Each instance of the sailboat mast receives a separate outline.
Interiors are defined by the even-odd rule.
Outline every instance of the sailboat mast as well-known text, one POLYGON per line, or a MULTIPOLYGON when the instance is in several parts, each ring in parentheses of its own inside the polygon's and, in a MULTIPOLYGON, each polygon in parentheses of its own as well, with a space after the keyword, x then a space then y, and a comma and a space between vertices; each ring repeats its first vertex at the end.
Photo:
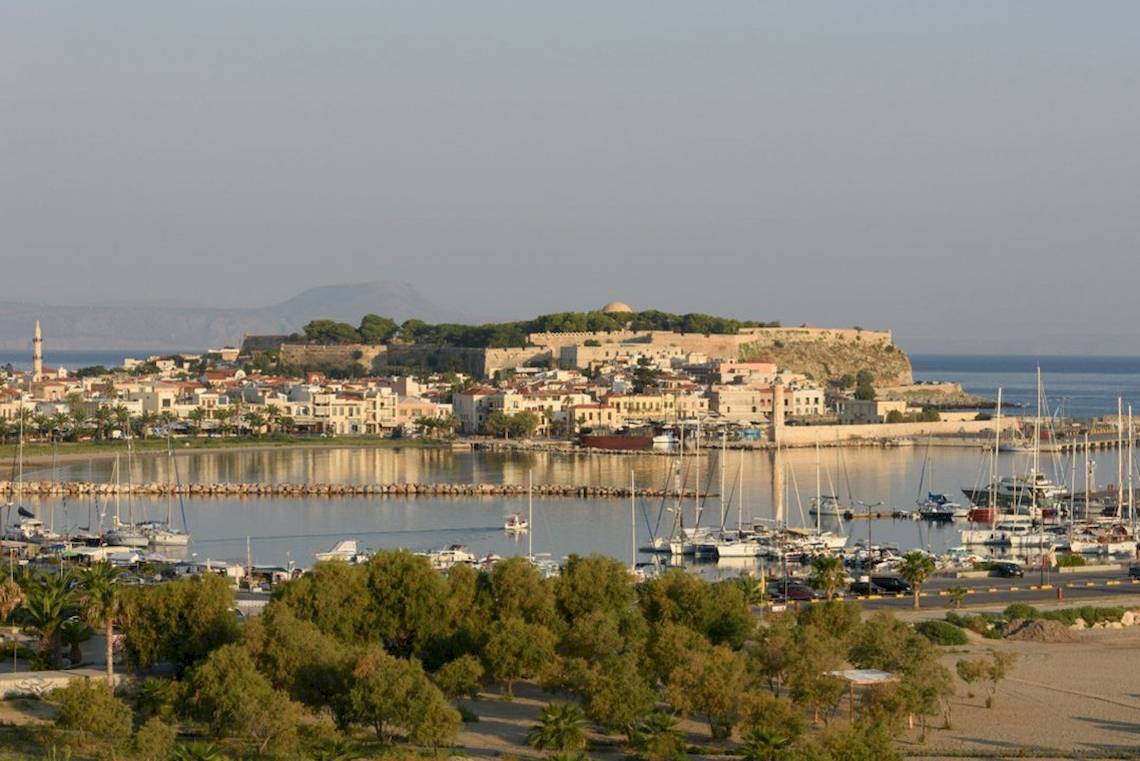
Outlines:
POLYGON ((744 499, 744 483, 743 479, 744 459, 744 450, 742 446, 740 451, 738 477, 738 509, 737 536, 739 540, 742 530, 742 514, 744 499))
POLYGON ((815 480, 815 496, 816 518, 816 524, 817 534, 821 532, 821 517, 822 509, 821 500, 820 463, 820 444, 818 440, 815 443, 815 463, 816 467, 815 480))
POLYGON ((1091 496, 1091 472, 1089 456, 1089 435, 1087 430, 1084 435, 1084 473, 1085 483, 1084 520, 1088 522, 1089 504, 1091 496))
POLYGON ((1118 511, 1123 515, 1122 510, 1123 472, 1124 442, 1123 413, 1123 405, 1122 398, 1118 396, 1117 437, 1117 449, 1118 453, 1117 464, 1117 477, 1116 484, 1117 490, 1116 494, 1118 511))
POLYGON ((701 423, 699 415, 697 419, 695 449, 695 480, 694 501, 695 515, 694 528, 700 525, 701 514, 700 493, 700 481, 701 477, 700 458, 701 430, 701 423))
POLYGON ((997 391, 997 400, 995 422, 995 434, 993 455, 991 461, 991 470, 989 504, 991 520, 991 524, 996 525, 998 509, 997 500, 998 458, 1000 450, 1001 419, 1002 407, 1002 389, 1000 386, 997 391))
POLYGON ((720 465, 720 510, 721 514, 720 519, 720 530, 723 532, 727 516, 726 491, 726 464, 725 456, 727 452, 727 425, 722 428, 722 438, 721 447, 719 455, 720 465))
POLYGON ((1135 516, 1133 500, 1133 451, 1135 438, 1134 433, 1132 415, 1132 407, 1129 403, 1128 410, 1128 444, 1127 493, 1129 520, 1130 525, 1134 530, 1135 524, 1135 516))
POLYGON ((636 572, 636 567, 637 548, 636 541, 636 525, 635 504, 636 500, 635 493, 635 471, 631 467, 630 493, 631 523, 631 543, 630 547, 631 553, 631 561, 630 568, 631 572, 636 572))
POLYGON ((533 560, 533 534, 534 530, 533 523, 533 468, 528 471, 528 529, 527 533, 528 545, 528 559, 533 560))
POLYGON ((1032 461, 1032 470, 1030 478, 1031 499, 1030 514, 1031 519, 1035 519, 1037 512, 1037 477, 1039 462, 1040 434, 1041 404, 1041 382, 1040 365, 1037 369, 1037 392, 1032 461))

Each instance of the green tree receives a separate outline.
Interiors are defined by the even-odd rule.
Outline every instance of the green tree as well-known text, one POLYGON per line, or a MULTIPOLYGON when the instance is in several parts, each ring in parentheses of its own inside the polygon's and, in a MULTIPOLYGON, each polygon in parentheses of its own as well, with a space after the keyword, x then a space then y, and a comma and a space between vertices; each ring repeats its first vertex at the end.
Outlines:
POLYGON ((350 324, 322 319, 309 322, 303 328, 305 336, 312 342, 322 344, 348 344, 361 342, 361 337, 356 328, 350 324))
POLYGON ((921 587, 933 573, 936 569, 934 561, 928 554, 918 550, 914 550, 905 555, 899 569, 899 576, 912 585, 913 591, 913 609, 919 609, 921 587))
POLYGON ((490 573, 490 592, 495 616, 500 619, 517 617, 529 623, 548 624, 553 620, 555 613, 555 603, 552 585, 544 579, 538 568, 526 558, 517 556, 495 563, 490 573))
POLYGON ((809 585, 823 592, 825 599, 829 600, 833 599, 837 591, 843 586, 846 575, 844 564, 840 557, 831 555, 822 555, 813 559, 811 565, 811 572, 808 578, 809 585))
POLYGON ((191 700, 191 714, 208 725, 212 734, 218 737, 233 737, 249 742, 262 754, 270 750, 281 753, 290 752, 297 744, 297 728, 301 715, 299 708, 282 693, 275 690, 266 678, 258 672, 248 651, 238 644, 227 644, 215 650, 191 673, 189 681, 193 696, 191 700))
POLYGON ((221 646, 236 641, 239 635, 233 611, 234 589, 224 578, 211 573, 199 578, 182 579, 157 585, 122 590, 119 622, 123 636, 124 653, 129 663, 140 670, 161 662, 171 664, 180 673, 221 646))
POLYGON ((478 658, 468 654, 446 663, 434 673, 434 680, 444 694, 450 698, 466 697, 473 699, 478 697, 485 670, 478 658))
POLYGON ((637 362, 637 365, 634 371, 632 381, 632 389, 635 394, 645 394, 658 389, 659 385, 659 381, 660 371, 653 366, 651 360, 646 357, 640 357, 637 362))
POLYGON ((105 561, 94 564, 81 574, 79 586, 81 605, 88 623, 96 627, 103 627, 105 639, 105 667, 108 687, 114 687, 113 642, 113 631, 116 619, 119 614, 120 602, 118 581, 121 571, 105 561))
POLYGON ((741 656, 726 646, 717 646, 711 650, 693 652, 670 676, 666 692, 670 705, 675 709, 691 715, 702 715, 707 722, 714 739, 726 739, 739 719, 741 697, 747 687, 747 673, 741 656))
POLYGON ((424 673, 420 662, 416 659, 397 658, 374 646, 367 649, 353 669, 349 693, 353 719, 374 729, 379 739, 387 743, 399 732, 412 739, 437 746, 455 736, 460 724, 459 714, 446 702, 445 697, 424 673))
POLYGON ((508 429, 511 435, 517 438, 528 438, 536 431, 541 421, 539 417, 532 412, 524 410, 511 416, 508 425, 508 429))
POLYGON ((373 314, 367 314, 362 319, 358 331, 361 341, 367 344, 383 344, 389 342, 399 329, 398 323, 388 318, 373 314))
POLYGON ((191 422, 193 426, 195 434, 201 433, 204 421, 209 417, 208 411, 204 408, 200 406, 195 406, 188 414, 188 418, 191 422))
POLYGON ((634 742, 638 724, 647 716, 657 702, 657 693, 648 683, 640 668, 636 654, 628 653, 605 660, 590 667, 584 680, 576 687, 576 691, 583 698, 586 715, 593 721, 606 728, 619 730, 625 734, 630 742, 634 742))
POLYGON ((554 657, 554 639, 552 633, 544 626, 528 623, 514 616, 497 622, 491 628, 490 635, 484 650, 484 655, 490 675, 505 686, 507 696, 513 696, 513 683, 519 679, 537 676, 541 669, 554 657))
POLYGON ((874 387, 870 385, 861 385, 857 386, 853 395, 856 400, 867 401, 871 401, 876 399, 876 393, 874 387))
POLYGON ((82 660, 82 643, 88 641, 93 633, 93 629, 80 621, 72 621, 68 620, 60 628, 60 637, 61 643, 69 648, 67 659, 73 667, 79 664, 82 660))
POLYGON ((484 422, 484 432, 488 435, 495 437, 501 436, 505 437, 510 434, 511 428, 511 416, 500 410, 496 410, 490 414, 484 422))
POLYGON ((211 743, 200 741, 180 745, 175 748, 171 757, 171 761, 229 761, 229 757, 211 743))
POLYGON ((580 706, 568 703, 550 703, 541 712, 538 722, 528 733, 527 741, 530 746, 540 750, 575 751, 585 750, 586 744, 586 719, 580 706))
POLYGON ((318 562, 308 573, 283 585, 275 592, 275 602, 288 607, 298 619, 311 622, 322 632, 343 643, 364 643, 374 636, 371 596, 368 583, 369 571, 368 567, 340 562, 318 562))
POLYGON ((390 652, 402 656, 421 655, 428 645, 442 633, 447 596, 447 586, 440 574, 433 569, 426 558, 402 550, 377 553, 367 565, 367 585, 371 603, 369 607, 374 616, 373 633, 390 652))

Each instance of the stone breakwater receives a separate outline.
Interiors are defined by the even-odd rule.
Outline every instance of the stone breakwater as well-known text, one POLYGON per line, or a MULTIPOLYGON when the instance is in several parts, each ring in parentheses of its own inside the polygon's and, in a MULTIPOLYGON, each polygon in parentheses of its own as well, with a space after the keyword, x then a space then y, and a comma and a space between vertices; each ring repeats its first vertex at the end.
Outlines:
MULTIPOLYGON (((426 484, 408 483, 375 484, 281 483, 191 483, 181 484, 159 483, 119 484, 104 482, 85 482, 31 481, 22 483, 21 492, 27 496, 65 496, 69 497, 129 495, 140 496, 173 496, 206 497, 217 496, 324 497, 361 496, 394 496, 407 497, 430 496, 495 496, 524 497, 528 493, 526 485, 489 483, 477 484, 445 483, 426 484)), ((534 484, 533 491, 535 497, 630 498, 630 488, 599 486, 552 484, 534 484)), ((646 488, 633 490, 636 496, 646 498, 695 498, 694 492, 646 488)), ((16 483, 0 481, 0 493, 12 499, 17 491, 16 483)))

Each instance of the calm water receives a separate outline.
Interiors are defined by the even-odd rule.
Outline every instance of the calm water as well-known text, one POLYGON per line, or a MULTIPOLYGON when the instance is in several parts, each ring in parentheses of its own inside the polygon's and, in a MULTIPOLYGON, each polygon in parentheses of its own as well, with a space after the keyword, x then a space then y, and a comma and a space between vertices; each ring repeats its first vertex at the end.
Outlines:
MULTIPOLYGON (((51 350, 50 345, 45 348, 44 357, 44 366, 54 368, 63 367, 71 370, 100 365, 110 368, 121 367, 125 358, 143 358, 153 355, 170 355, 178 352, 167 350, 148 350, 142 349, 129 351, 123 350, 51 350)), ((30 370, 32 366, 32 353, 30 347, 26 350, 0 350, 0 366, 11 364, 15 369, 30 370)))
MULTIPOLYGON (((313 553, 330 548, 340 538, 356 538, 368 548, 404 547, 423 551, 455 542, 466 544, 476 553, 525 554, 527 538, 513 539, 500 530, 507 514, 526 510, 526 499, 362 497, 324 498, 188 498, 183 502, 194 541, 190 551, 203 558, 244 560, 246 535, 251 537, 255 562, 311 564, 313 553)), ((174 458, 181 481, 382 483, 393 482, 503 482, 524 484, 531 468, 536 483, 628 485, 632 467, 639 486, 663 487, 669 477, 669 457, 478 453, 415 449, 342 448, 180 453, 174 458)), ((821 491, 890 508, 913 508, 925 467, 925 490, 945 491, 960 499, 960 489, 984 482, 989 466, 979 449, 933 448, 928 462, 925 446, 822 451, 821 491)), ((533 551, 562 557, 570 553, 600 552, 627 560, 630 546, 630 502, 622 499, 536 498, 533 551)), ((750 453, 743 456, 743 504, 736 486, 742 456, 736 451, 725 458, 728 523, 734 525, 740 503, 745 519, 773 517, 772 477, 774 453, 750 453)), ((957 529, 908 520, 856 521, 849 529, 862 540, 870 529, 873 540, 940 551, 957 544, 957 529)), ((787 518, 793 526, 812 520, 806 513, 815 492, 815 454, 811 449, 783 453, 787 468, 787 518)), ((115 510, 114 502, 97 508, 90 501, 29 501, 57 525, 87 525, 89 511, 115 510)), ((656 530, 666 534, 671 518, 659 499, 638 501, 635 514, 640 545, 656 530)), ((164 517, 169 509, 178 521, 179 502, 164 499, 122 499, 117 506, 123 517, 164 517)), ((135 457, 131 477, 135 482, 174 480, 170 460, 161 454, 135 457)), ((67 463, 58 470, 65 479, 111 480, 111 461, 67 463)), ((716 454, 702 461, 701 490, 719 491, 720 469, 716 454)), ((1028 467, 1025 455, 1002 454, 1000 472, 1023 471, 1028 467)), ((1100 480, 1115 476, 1115 454, 1097 453, 1100 480)), ((720 500, 709 497, 703 523, 719 523, 720 500)), ((1046 459, 1045 467, 1067 482, 1068 461, 1046 459)), ((50 469, 28 473, 28 478, 50 477, 50 469)), ((687 524, 693 521, 692 499, 685 504, 687 524)), ((685 482, 690 489, 697 481, 691 467, 685 482)))
POLYGON ((1078 417, 1091 417, 1117 413, 1117 397, 1123 397, 1126 405, 1130 399, 1140 410, 1140 358, 1131 357, 1013 356, 970 355, 915 355, 911 357, 915 380, 940 380, 961 382, 966 391, 994 398, 998 387, 1003 387, 1003 400, 1020 404, 1031 410, 1035 402, 1035 370, 1040 362, 1047 400, 1052 411, 1078 417))

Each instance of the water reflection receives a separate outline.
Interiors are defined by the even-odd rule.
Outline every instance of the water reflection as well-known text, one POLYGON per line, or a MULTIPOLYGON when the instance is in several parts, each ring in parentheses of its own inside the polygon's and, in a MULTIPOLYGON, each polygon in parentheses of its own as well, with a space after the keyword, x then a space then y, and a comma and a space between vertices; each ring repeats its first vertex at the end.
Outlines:
MULTIPOLYGON (((312 553, 329 547, 339 538, 358 538, 363 547, 433 548, 454 542, 467 544, 475 553, 525 554, 526 537, 510 537, 501 530, 505 515, 526 509, 526 498, 194 498, 184 500, 195 551, 200 557, 244 559, 246 535, 252 537, 255 561, 310 564, 312 553)), ((177 453, 174 461, 183 482, 392 483, 525 483, 532 468, 535 483, 626 486, 633 470, 638 486, 662 488, 677 478, 687 487, 719 492, 722 469, 716 452, 701 459, 699 480, 692 458, 678 473, 674 457, 582 454, 456 452, 443 449, 382 449, 366 447, 323 447, 319 448, 177 453)), ((845 501, 883 502, 882 510, 913 508, 922 479, 923 488, 960 496, 960 489, 986 482, 989 467, 984 452, 968 448, 936 448, 928 459, 925 446, 892 448, 825 449, 820 456, 820 489, 845 501)), ((784 452, 729 452, 724 460, 725 522, 734 526, 736 518, 771 520, 781 511, 793 525, 815 522, 808 512, 816 487, 816 453, 809 449, 784 452)), ((599 552, 629 560, 630 502, 622 499, 535 499, 534 550, 561 557, 571 553, 599 552)), ((843 526, 855 539, 942 551, 958 543, 958 526, 891 519, 854 522, 843 526)), ((89 513, 114 511, 114 505, 85 500, 29 500, 57 527, 87 525, 89 513)), ((638 547, 648 543, 653 533, 671 526, 673 499, 637 500, 638 547)), ((172 463, 164 454, 133 457, 130 478, 137 482, 174 481, 172 463)), ((61 464, 58 476, 71 480, 110 480, 112 460, 61 464)), ((164 518, 169 505, 166 499, 121 500, 119 509, 135 516, 164 518)), ((1028 463, 1025 455, 1001 454, 999 473, 1024 472, 1028 463)), ((1096 452, 1097 473, 1116 475, 1116 453, 1096 452)), ((704 502, 706 524, 720 522, 722 505, 715 495, 704 502)), ((1067 462, 1049 460, 1045 468, 1055 480, 1065 481, 1070 471, 1067 462)), ((689 525, 694 520, 694 499, 688 498, 682 507, 689 525)), ((51 477, 49 468, 28 474, 29 479, 51 477)), ((724 572, 741 570, 726 564, 724 572)))

